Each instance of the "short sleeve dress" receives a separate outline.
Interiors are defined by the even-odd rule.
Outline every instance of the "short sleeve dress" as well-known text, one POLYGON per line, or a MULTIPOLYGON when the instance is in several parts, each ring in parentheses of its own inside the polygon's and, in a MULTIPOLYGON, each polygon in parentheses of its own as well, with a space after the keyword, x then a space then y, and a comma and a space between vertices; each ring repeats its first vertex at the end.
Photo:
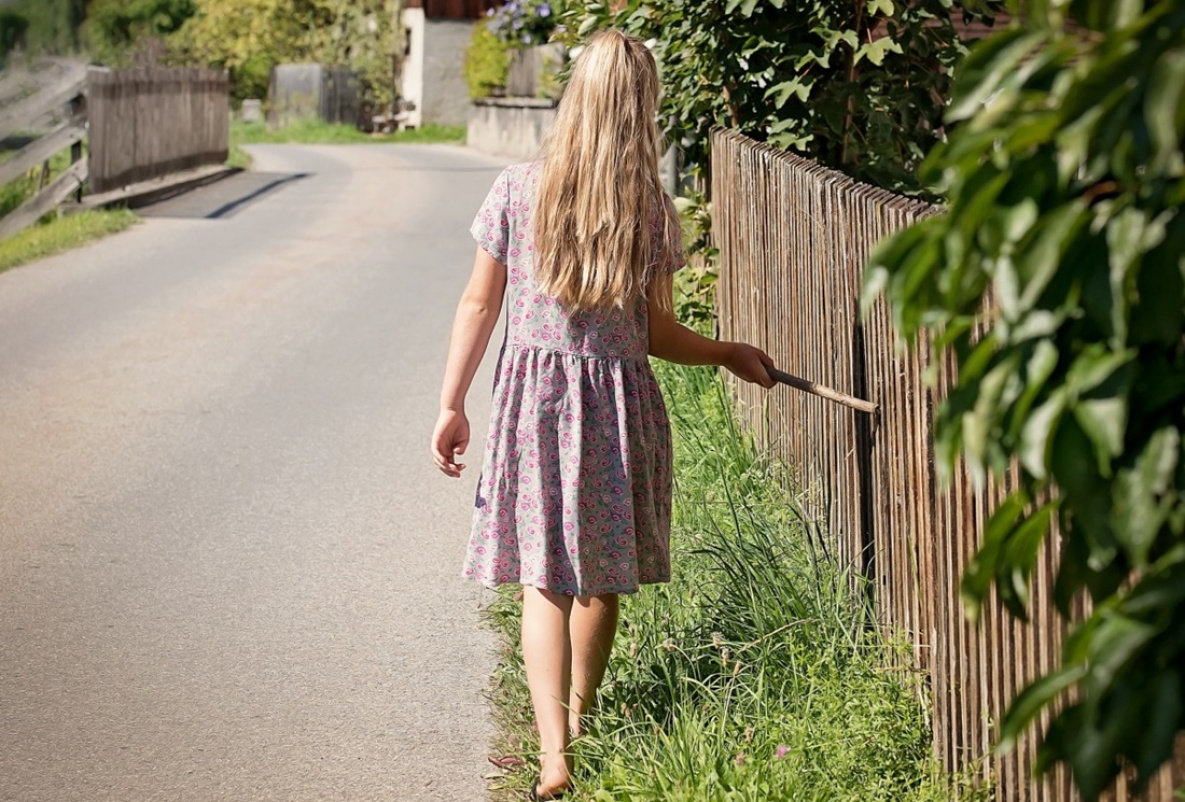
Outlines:
MULTIPOLYGON (((490 587, 514 582, 573 596, 636 592, 642 584, 670 581, 669 538, 672 486, 670 429, 665 404, 648 360, 648 314, 644 301, 632 311, 568 314, 555 299, 538 291, 533 282, 532 200, 542 168, 538 162, 510 166, 499 176, 470 229, 481 248, 507 266, 507 328, 495 375, 490 430, 477 489, 472 531, 462 574, 490 587)), ((681 251, 662 268, 673 271, 683 264, 681 251)))

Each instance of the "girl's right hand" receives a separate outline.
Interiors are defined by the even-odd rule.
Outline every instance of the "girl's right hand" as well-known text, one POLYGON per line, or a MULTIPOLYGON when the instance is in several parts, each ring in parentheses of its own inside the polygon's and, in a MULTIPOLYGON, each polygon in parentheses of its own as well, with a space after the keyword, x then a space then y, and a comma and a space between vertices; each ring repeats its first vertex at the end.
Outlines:
POLYGON ((456 462, 456 457, 465 453, 470 437, 470 425, 464 412, 451 409, 442 409, 433 433, 431 449, 434 463, 445 474, 454 478, 459 478, 465 465, 456 462))
POLYGON ((729 357, 723 365, 741 379, 758 384, 767 389, 772 388, 776 383, 767 369, 775 366, 772 359, 760 349, 744 343, 734 342, 729 357))

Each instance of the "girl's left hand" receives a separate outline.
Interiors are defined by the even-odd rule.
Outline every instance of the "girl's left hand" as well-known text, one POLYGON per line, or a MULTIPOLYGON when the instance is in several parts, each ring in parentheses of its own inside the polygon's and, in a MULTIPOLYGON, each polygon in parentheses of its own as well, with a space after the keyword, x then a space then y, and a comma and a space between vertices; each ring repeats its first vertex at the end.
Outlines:
POLYGON ((465 465, 456 462, 456 457, 465 453, 470 437, 470 425, 463 411, 444 409, 440 414, 433 434, 431 449, 434 463, 445 474, 454 478, 459 478, 465 465))

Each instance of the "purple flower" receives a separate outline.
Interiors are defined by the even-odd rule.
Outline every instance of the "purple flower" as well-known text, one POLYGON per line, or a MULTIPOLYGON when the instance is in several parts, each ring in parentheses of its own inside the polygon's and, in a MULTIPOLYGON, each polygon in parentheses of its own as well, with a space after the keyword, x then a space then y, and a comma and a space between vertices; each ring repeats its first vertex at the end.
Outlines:
POLYGON ((552 12, 550 5, 546 3, 542 3, 538 8, 537 12, 539 17, 544 18, 549 17, 552 12))
POLYGON ((779 759, 784 759, 788 755, 790 751, 790 747, 784 744, 778 746, 776 750, 776 757, 779 759))

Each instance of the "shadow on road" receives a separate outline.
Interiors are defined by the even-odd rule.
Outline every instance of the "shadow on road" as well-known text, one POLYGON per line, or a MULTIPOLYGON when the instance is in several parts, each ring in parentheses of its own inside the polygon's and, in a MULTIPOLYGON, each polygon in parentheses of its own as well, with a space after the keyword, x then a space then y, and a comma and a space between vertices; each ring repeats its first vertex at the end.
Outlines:
POLYGON ((310 177, 311 173, 295 173, 289 174, 253 172, 242 172, 201 188, 137 209, 138 214, 144 217, 202 219, 225 219, 233 216, 252 203, 295 182, 310 177))

